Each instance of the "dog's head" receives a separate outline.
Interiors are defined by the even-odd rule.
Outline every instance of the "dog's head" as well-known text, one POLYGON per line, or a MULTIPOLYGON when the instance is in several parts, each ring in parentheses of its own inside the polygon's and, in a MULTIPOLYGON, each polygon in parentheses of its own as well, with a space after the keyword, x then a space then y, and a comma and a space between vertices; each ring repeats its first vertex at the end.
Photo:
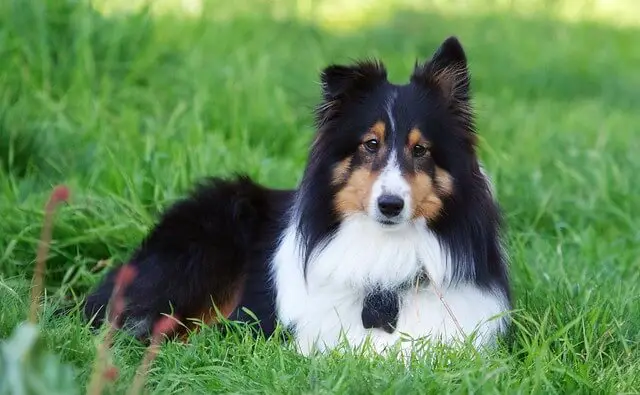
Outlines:
POLYGON ((317 111, 318 131, 312 149, 306 176, 308 181, 330 186, 331 192, 326 195, 338 220, 354 214, 364 214, 384 227, 394 228, 424 218, 428 224, 437 221, 442 212, 445 200, 455 195, 458 181, 470 176, 477 163, 475 152, 475 135, 469 97, 469 76, 465 52, 456 38, 451 37, 442 43, 431 59, 423 64, 417 64, 407 85, 396 85, 389 82, 384 65, 375 61, 360 62, 350 65, 332 65, 323 70, 321 76, 323 100, 317 111))

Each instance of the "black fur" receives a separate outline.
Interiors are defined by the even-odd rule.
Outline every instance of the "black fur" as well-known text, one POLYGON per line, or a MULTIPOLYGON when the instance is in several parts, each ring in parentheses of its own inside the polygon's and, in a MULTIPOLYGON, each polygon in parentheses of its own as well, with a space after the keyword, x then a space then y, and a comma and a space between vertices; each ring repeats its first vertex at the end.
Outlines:
POLYGON ((373 290, 365 297, 361 316, 364 327, 368 329, 373 328, 378 328, 383 330, 388 333, 393 333, 398 319, 400 307, 400 299, 397 291, 394 290, 378 289, 373 290))
POLYGON ((396 133, 393 137, 397 143, 403 142, 412 127, 417 126, 425 133, 433 144, 431 154, 433 162, 424 166, 437 165, 451 174, 454 180, 454 195, 445 200, 443 214, 429 225, 453 256, 454 276, 450 282, 471 281, 486 287, 496 285, 510 296, 505 263, 500 243, 501 215, 485 179, 481 174, 476 153, 476 134, 470 99, 471 89, 466 57, 458 40, 451 36, 435 53, 431 60, 416 66, 408 84, 396 85, 387 81, 384 66, 378 62, 361 62, 349 67, 329 65, 322 74, 325 101, 318 106, 316 113, 318 134, 312 148, 299 192, 301 196, 299 232, 307 248, 305 263, 317 249, 323 247, 339 226, 339 217, 334 211, 332 199, 338 187, 330 185, 331 170, 342 160, 355 152, 369 126, 379 119, 389 122, 385 109, 388 100, 393 96, 396 133), (451 78, 444 87, 437 77, 447 69, 451 78), (475 262, 475 267, 468 267, 468 262, 475 262))
MULTIPOLYGON (((340 218, 333 205, 333 198, 340 186, 332 184, 332 172, 337 163, 353 154, 360 144, 363 133, 379 118, 389 122, 385 108, 389 100, 393 100, 396 132, 388 135, 397 142, 404 142, 411 127, 418 126, 432 143, 430 161, 418 165, 432 173, 435 164, 453 176, 453 195, 445 199, 442 215, 428 224, 452 256, 454 268, 452 282, 474 282, 480 286, 497 288, 510 297, 505 259, 500 244, 501 213, 479 168, 475 147, 476 137, 470 101, 470 85, 464 50, 454 37, 443 42, 430 61, 416 67, 407 85, 396 85, 389 82, 383 64, 371 60, 348 66, 329 65, 322 73, 323 101, 316 110, 317 133, 301 183, 296 191, 277 191, 256 184, 246 177, 227 180, 207 179, 189 196, 169 208, 129 261, 139 273, 126 292, 128 304, 124 316, 125 324, 143 323, 134 332, 140 339, 148 336, 152 323, 163 313, 173 313, 182 319, 199 314, 212 301, 225 304, 240 285, 244 287, 243 297, 230 318, 248 322, 252 318, 240 309, 245 306, 260 319, 262 330, 270 335, 276 321, 274 305, 275 292, 268 274, 270 260, 280 235, 289 220, 289 209, 295 206, 299 211, 298 233, 306 247, 305 268, 310 255, 328 241, 339 227, 340 218), (439 78, 445 69, 450 73, 448 79, 439 78)), ((387 328, 398 319, 393 297, 384 296, 382 291, 367 298, 362 314, 363 324, 387 328)), ((113 290, 114 269, 86 302, 85 313, 88 319, 95 315, 94 327, 104 320, 104 309, 113 290)), ((403 171, 411 171, 411 166, 405 163, 403 171)))
MULTIPOLYGON (((275 322, 273 289, 268 286, 266 262, 280 230, 280 222, 292 196, 290 191, 269 190, 257 185, 245 176, 230 180, 212 178, 202 182, 189 197, 178 202, 168 209, 159 222, 133 255, 129 263, 137 270, 137 275, 125 294, 127 302, 122 324, 143 340, 147 337, 154 322, 163 314, 173 314, 180 318, 197 318, 212 301, 224 304, 240 285, 241 276, 246 276, 241 305, 246 306, 261 318, 261 327, 267 334, 272 332, 275 322)), ((98 288, 88 298, 85 305, 86 318, 96 316, 93 326, 101 325, 105 316, 104 311, 112 292, 117 270, 113 270, 98 288)), ((231 314, 235 319, 250 320, 240 309, 231 314)))

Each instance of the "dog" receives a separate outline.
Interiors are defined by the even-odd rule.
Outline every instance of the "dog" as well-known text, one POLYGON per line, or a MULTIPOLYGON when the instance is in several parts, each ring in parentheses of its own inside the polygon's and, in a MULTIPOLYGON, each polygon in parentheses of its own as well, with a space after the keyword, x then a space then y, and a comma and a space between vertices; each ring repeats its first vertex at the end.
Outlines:
MULTIPOLYGON (((329 65, 320 72, 322 99, 315 112, 316 130, 302 179, 295 190, 279 190, 260 185, 245 175, 202 179, 188 196, 170 206, 134 252, 129 263, 138 273, 125 292, 126 306, 115 323, 142 340, 148 338, 153 324, 164 314, 198 319, 212 325, 222 318, 244 322, 258 322, 260 330, 269 337, 280 322, 292 335, 301 354, 333 350, 345 340, 351 345, 371 344, 378 353, 399 345, 409 351, 416 340, 425 339, 447 344, 470 338, 476 348, 492 345, 509 327, 508 312, 512 307, 507 258, 501 241, 502 215, 489 179, 479 162, 466 54, 459 40, 453 35, 442 42, 429 61, 417 63, 406 85, 390 83, 385 67, 379 60, 365 60, 346 65, 329 65)), ((105 313, 119 268, 114 268, 86 300, 83 314, 97 328, 107 319, 105 313)))

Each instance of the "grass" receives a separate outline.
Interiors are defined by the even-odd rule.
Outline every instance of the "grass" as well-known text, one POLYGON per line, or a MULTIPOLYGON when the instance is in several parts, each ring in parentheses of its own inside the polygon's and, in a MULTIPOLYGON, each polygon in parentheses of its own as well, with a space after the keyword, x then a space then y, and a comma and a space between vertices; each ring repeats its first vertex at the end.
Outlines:
MULTIPOLYGON (((306 359, 276 340, 253 339, 243 330, 222 334, 206 329, 186 344, 165 344, 152 367, 147 385, 156 393, 471 393, 638 393, 640 389, 640 183, 636 182, 640 169, 640 94, 640 21, 633 19, 637 4, 618 2, 620 21, 599 2, 531 1, 525 9, 519 1, 375 2, 340 9, 340 2, 253 2, 251 7, 209 0, 198 13, 170 9, 170 0, 153 9, 129 7, 137 2, 98 2, 94 11, 81 1, 10 0, 0 5, 0 339, 7 339, 16 325, 27 317, 29 288, 44 205, 53 184, 66 183, 72 190, 71 203, 58 212, 48 266, 47 295, 41 322, 45 346, 72 367, 79 389, 87 385, 98 339, 90 334, 76 313, 54 318, 52 312, 61 299, 80 298, 104 273, 94 267, 124 260, 149 229, 160 210, 185 193, 196 178, 242 171, 273 187, 293 187, 299 180, 312 134, 312 109, 319 97, 318 70, 328 63, 378 55, 388 66, 392 81, 406 81, 415 59, 425 59, 447 35, 458 34, 469 54, 481 142, 481 158, 494 180, 509 225, 506 236, 517 307, 517 330, 500 348, 482 357, 446 349, 433 361, 416 361, 408 371, 394 361, 335 355, 306 359)), ((145 348, 119 335, 112 351, 122 376, 112 389, 123 393, 134 374, 145 348)))

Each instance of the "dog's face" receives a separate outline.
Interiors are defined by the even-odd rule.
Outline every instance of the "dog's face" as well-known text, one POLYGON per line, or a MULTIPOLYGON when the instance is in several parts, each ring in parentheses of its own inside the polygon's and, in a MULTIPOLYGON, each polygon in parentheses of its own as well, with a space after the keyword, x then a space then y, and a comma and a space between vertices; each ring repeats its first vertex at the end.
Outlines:
POLYGON ((343 218, 355 214, 364 214, 385 227, 393 228, 420 219, 433 223, 441 214, 445 201, 456 193, 457 176, 465 177, 475 161, 475 139, 469 102, 469 78, 464 51, 456 38, 449 38, 440 47, 428 63, 416 67, 407 85, 396 85, 388 82, 384 66, 375 62, 364 62, 349 66, 330 66, 322 72, 324 101, 317 111, 319 129, 312 153, 312 161, 323 162, 322 170, 330 173, 330 183, 333 189, 333 207, 336 214, 343 218))

